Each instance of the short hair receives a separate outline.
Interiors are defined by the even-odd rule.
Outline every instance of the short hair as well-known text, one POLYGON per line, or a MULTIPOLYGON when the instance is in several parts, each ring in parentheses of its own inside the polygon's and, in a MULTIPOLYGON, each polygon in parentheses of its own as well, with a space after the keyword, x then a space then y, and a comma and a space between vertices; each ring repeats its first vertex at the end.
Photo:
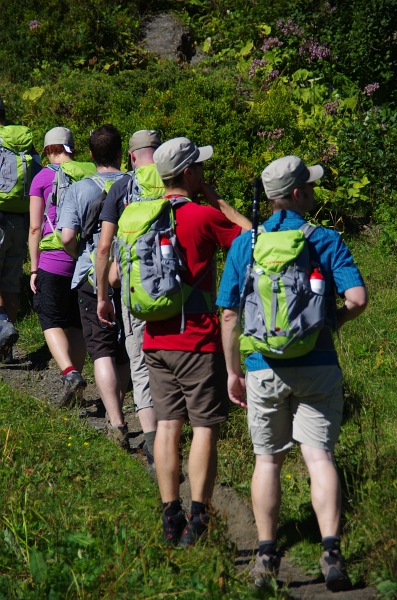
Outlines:
POLYGON ((53 145, 49 145, 45 147, 44 151, 47 156, 51 155, 49 154, 53 154, 56 156, 60 155, 64 153, 70 154, 72 154, 67 152, 63 144, 54 144, 53 145))
POLYGON ((5 109, 0 109, 0 122, 4 122, 5 120, 5 109))
POLYGON ((184 172, 183 172, 181 173, 180 173, 174 177, 163 181, 164 186, 166 189, 170 189, 170 188, 182 186, 184 182, 184 172))
POLYGON ((89 139, 89 147, 94 161, 98 166, 109 167, 116 167, 122 147, 121 136, 120 132, 111 124, 105 124, 92 132, 89 139))

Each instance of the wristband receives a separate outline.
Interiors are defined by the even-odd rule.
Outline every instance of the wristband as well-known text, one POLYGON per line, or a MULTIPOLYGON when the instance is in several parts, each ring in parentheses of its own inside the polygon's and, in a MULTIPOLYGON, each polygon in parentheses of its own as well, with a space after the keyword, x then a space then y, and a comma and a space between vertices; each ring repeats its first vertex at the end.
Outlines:
POLYGON ((30 275, 32 275, 36 274, 37 276, 38 272, 36 269, 36 271, 32 271, 31 270, 30 275))

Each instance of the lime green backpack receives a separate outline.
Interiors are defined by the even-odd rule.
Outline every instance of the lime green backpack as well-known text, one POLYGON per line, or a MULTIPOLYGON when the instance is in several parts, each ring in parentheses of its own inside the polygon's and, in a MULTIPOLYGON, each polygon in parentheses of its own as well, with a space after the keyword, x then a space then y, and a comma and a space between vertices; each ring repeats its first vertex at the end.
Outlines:
POLYGON ((210 292, 199 290, 198 286, 208 274, 209 270, 192 286, 185 284, 180 277, 180 272, 186 268, 178 246, 175 230, 174 208, 192 201, 187 198, 161 198, 147 201, 135 201, 127 206, 119 219, 116 249, 121 276, 123 301, 129 312, 139 319, 147 321, 165 320, 181 313, 181 333, 185 328, 185 313, 203 313, 214 312, 214 295, 210 292))
POLYGON ((325 325, 326 296, 311 291, 309 279, 314 263, 310 262, 307 240, 316 228, 306 223, 298 230, 289 230, 273 232, 267 232, 263 227, 259 228, 253 254, 254 264, 248 267, 248 279, 253 291, 245 299, 245 321, 244 332, 240 337, 240 351, 246 355, 258 352, 269 358, 287 359, 303 356, 314 349, 320 331, 325 325))
POLYGON ((48 215, 51 204, 56 206, 56 222, 58 222, 60 211, 62 207, 67 190, 72 184, 96 173, 96 168, 94 164, 87 162, 68 161, 57 165, 47 165, 55 173, 51 192, 48 196, 45 207, 44 214, 44 219, 42 227, 43 232, 46 220, 51 228, 52 232, 41 239, 39 246, 41 251, 49 251, 63 249, 60 233, 56 229, 48 215))
POLYGON ((18 126, 10 125, 8 126, 0 126, 0 210, 20 213, 29 212, 29 190, 32 177, 32 165, 33 159, 30 153, 33 145, 32 135, 31 130, 24 126, 18 126))

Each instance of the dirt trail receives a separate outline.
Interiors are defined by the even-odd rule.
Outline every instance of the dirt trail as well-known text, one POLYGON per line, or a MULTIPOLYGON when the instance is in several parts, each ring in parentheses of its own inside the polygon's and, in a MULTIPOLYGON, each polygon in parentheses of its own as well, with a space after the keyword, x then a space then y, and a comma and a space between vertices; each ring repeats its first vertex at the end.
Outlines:
MULTIPOLYGON (((46 399, 55 406, 62 392, 62 386, 59 376, 59 369, 45 348, 28 356, 17 348, 14 353, 16 364, 7 366, 1 365, 0 378, 14 388, 39 399, 46 399)), ((218 484, 214 488, 213 507, 226 522, 229 538, 237 547, 236 567, 240 570, 248 569, 257 546, 257 536, 254 518, 251 507, 235 494, 232 489, 218 484)), ((300 569, 292 564, 287 557, 283 557, 278 579, 280 586, 289 587, 291 599, 302 600, 325 600, 329 598, 338 598, 338 600, 373 600, 378 596, 375 588, 358 589, 347 592, 339 592, 336 596, 327 590, 323 581, 306 574, 300 569)), ((104 427, 105 411, 95 385, 91 382, 84 393, 85 407, 80 412, 80 416, 100 432, 104 427)), ((131 455, 140 459, 145 465, 141 452, 144 440, 139 421, 134 412, 131 399, 126 402, 125 420, 129 423, 131 455)), ((180 493, 185 511, 190 506, 190 489, 187 470, 187 462, 182 463, 182 480, 180 493)))

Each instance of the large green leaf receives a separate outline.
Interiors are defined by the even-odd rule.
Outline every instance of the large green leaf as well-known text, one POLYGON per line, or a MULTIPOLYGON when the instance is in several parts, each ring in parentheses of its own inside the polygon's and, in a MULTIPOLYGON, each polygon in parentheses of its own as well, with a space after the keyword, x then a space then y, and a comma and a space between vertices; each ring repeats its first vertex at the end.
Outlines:
POLYGON ((47 565, 43 555, 40 551, 38 551, 36 546, 32 546, 30 553, 30 557, 29 561, 31 574, 35 582, 39 584, 46 580, 47 574, 47 565))

